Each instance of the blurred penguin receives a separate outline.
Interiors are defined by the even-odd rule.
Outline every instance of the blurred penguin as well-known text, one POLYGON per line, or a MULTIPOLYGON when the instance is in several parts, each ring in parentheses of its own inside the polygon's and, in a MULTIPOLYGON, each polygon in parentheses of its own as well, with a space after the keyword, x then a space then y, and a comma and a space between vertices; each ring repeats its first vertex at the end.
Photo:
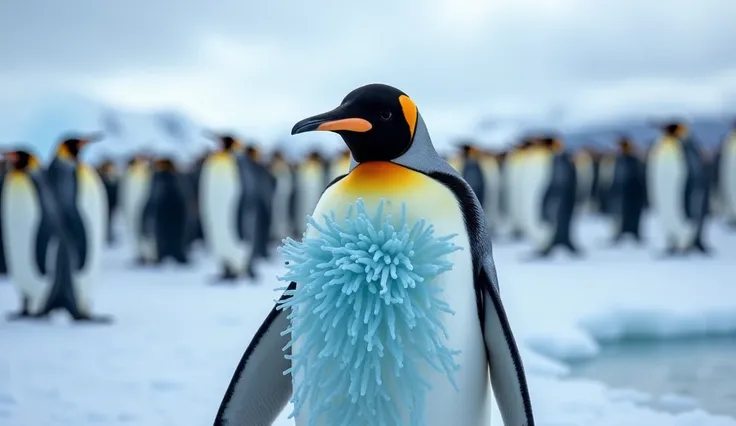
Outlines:
POLYGON ((57 146, 55 156, 46 170, 46 178, 60 210, 66 232, 73 246, 76 263, 73 276, 79 302, 85 312, 90 310, 92 289, 97 283, 101 266, 101 258, 106 239, 108 212, 108 204, 104 185, 98 173, 80 160, 80 155, 85 146, 101 139, 101 134, 65 136, 57 146))
POLYGON ((576 172, 577 186, 577 203, 584 209, 589 209, 589 204, 592 192, 594 176, 594 166, 592 157, 589 151, 585 146, 576 152, 573 157, 576 172))
POLYGON ((662 136, 653 147, 648 158, 647 177, 651 206, 661 222, 666 236, 667 246, 664 256, 670 256, 694 250, 707 254, 710 250, 703 244, 702 235, 704 224, 708 214, 708 178, 697 142, 690 136, 687 126, 681 122, 670 122, 661 126, 662 136))
POLYGON ((115 162, 110 159, 104 159, 97 168, 97 171, 101 178, 106 192, 108 208, 107 232, 106 239, 108 245, 113 244, 116 239, 114 233, 114 220, 117 212, 118 206, 119 180, 120 179, 115 162))
POLYGON ((524 180, 524 164, 526 160, 526 155, 530 151, 532 144, 532 138, 525 138, 508 154, 503 172, 503 178, 504 192, 506 196, 507 217, 510 228, 510 235, 513 240, 521 240, 525 235, 523 203, 525 189, 524 180))
POLYGON ((565 151, 562 140, 556 136, 545 136, 539 139, 539 156, 546 161, 537 163, 549 168, 549 172, 544 174, 547 178, 541 204, 541 219, 548 228, 544 230, 547 242, 537 238, 537 250, 535 257, 548 257, 556 246, 566 247, 573 255, 581 255, 580 250, 572 243, 571 232, 576 204, 577 186, 575 166, 571 155, 565 151), (542 150, 547 150, 545 154, 542 150))
POLYGON ((253 234, 253 230, 248 230, 248 212, 253 208, 257 195, 257 179, 248 159, 245 154, 243 144, 231 135, 209 135, 218 142, 219 150, 209 155, 202 167, 199 185, 199 207, 205 241, 214 256, 221 265, 220 281, 233 281, 244 273, 253 276, 253 271, 247 269, 253 253, 253 241, 247 237, 253 234))
POLYGON ((627 136, 621 135, 618 141, 618 153, 615 161, 614 172, 609 194, 610 200, 610 210, 614 228, 613 245, 618 244, 627 234, 637 242, 642 243, 642 238, 640 232, 640 222, 644 206, 644 189, 646 185, 643 162, 637 154, 634 145, 627 136))
POLYGON ((2 225, 5 229, 2 242, 7 248, 10 277, 18 290, 22 300, 20 312, 9 315, 10 320, 30 318, 47 318, 51 312, 65 309, 75 321, 110 323, 112 317, 91 315, 89 287, 74 279, 73 270, 79 267, 78 257, 64 223, 55 197, 47 185, 46 178, 37 156, 28 149, 21 148, 5 153, 11 164, 11 170, 0 194, 2 201, 2 225))
POLYGON ((464 165, 462 152, 454 148, 453 150, 447 157, 446 161, 453 169, 459 173, 462 173, 463 167, 464 165))
POLYGON ((120 181, 120 199, 123 216, 127 231, 132 243, 136 264, 141 265, 153 262, 157 259, 155 241, 149 236, 143 234, 142 229, 143 209, 149 197, 151 187, 152 173, 149 155, 138 153, 128 161, 126 168, 120 181))
POLYGON ((462 163, 461 175, 465 181, 469 184, 479 201, 481 206, 485 206, 485 180, 482 169, 479 163, 480 151, 471 140, 466 140, 460 143, 460 148, 462 163))
POLYGON ((272 220, 271 217, 273 205, 274 195, 276 188, 276 179, 262 162, 262 158, 260 150, 256 145, 251 144, 246 147, 246 155, 251 162, 251 166, 256 180, 256 199, 254 205, 254 248, 253 250, 254 258, 259 258, 266 259, 270 258, 270 253, 268 249, 268 245, 271 233, 272 220))
POLYGON ((321 154, 317 150, 313 150, 302 163, 298 165, 296 178, 295 199, 296 205, 295 224, 296 232, 300 237, 306 229, 306 216, 312 214, 322 193, 326 186, 324 162, 321 154))
POLYGON ((199 182, 203 165, 205 161, 210 153, 210 151, 206 151, 196 157, 190 169, 186 172, 186 176, 190 190, 189 192, 192 198, 190 201, 190 219, 191 225, 190 240, 190 244, 197 242, 205 241, 202 229, 201 217, 199 209, 200 204, 199 201, 200 193, 199 182))
MULTIPOLYGON (((7 269, 6 258, 4 248, 3 237, 2 200, 0 196, 0 275, 3 275, 7 274, 7 269)), ((2 190, 9 166, 8 161, 4 154, 4 151, 0 151, 0 194, 2 194, 2 190)))
POLYGON ((736 229, 736 123, 734 123, 733 129, 730 133, 721 143, 718 156, 717 163, 718 188, 723 207, 725 218, 730 227, 736 229))
POLYGON ((480 153, 479 163, 482 170, 484 181, 484 201, 483 208, 491 233, 494 234, 499 228, 503 221, 501 206, 501 172, 499 162, 494 154, 488 151, 484 151, 480 153))
POLYGON ((614 173, 614 168, 616 160, 616 153, 609 151, 604 151, 600 153, 598 168, 598 176, 595 197, 598 212, 602 215, 606 215, 610 214, 610 191, 614 173))
POLYGON ((552 174, 553 158, 552 152, 548 149, 539 136, 535 136, 530 139, 530 145, 523 150, 518 171, 518 210, 520 217, 520 225, 525 236, 529 238, 532 243, 539 247, 546 246, 553 228, 543 215, 543 205, 545 193, 549 186, 552 174))
POLYGON ((294 182, 293 171, 290 166, 281 150, 275 150, 272 155, 269 166, 270 173, 275 177, 275 187, 273 199, 271 222, 271 238, 276 241, 281 241, 282 239, 292 235, 293 228, 290 213, 290 205, 294 182))
POLYGON ((350 168, 351 160, 350 150, 341 150, 338 154, 330 163, 330 171, 328 179, 328 183, 341 176, 347 174, 350 168))
POLYGON ((190 237, 190 201, 192 197, 185 181, 186 178, 179 173, 174 159, 170 154, 162 153, 155 156, 149 194, 143 209, 141 224, 141 234, 155 242, 156 263, 161 263, 169 257, 179 264, 189 264, 188 256, 190 237))

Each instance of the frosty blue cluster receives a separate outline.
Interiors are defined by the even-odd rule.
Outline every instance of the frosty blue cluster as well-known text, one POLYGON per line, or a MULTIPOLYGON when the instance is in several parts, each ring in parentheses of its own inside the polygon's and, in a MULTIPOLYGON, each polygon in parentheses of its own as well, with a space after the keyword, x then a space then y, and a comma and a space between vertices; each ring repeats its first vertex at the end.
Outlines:
POLYGON ((395 228, 389 214, 384 215, 382 200, 373 216, 367 212, 362 199, 358 199, 343 221, 336 222, 334 212, 324 216, 325 223, 321 226, 311 217, 307 219, 320 235, 315 238, 304 238, 302 242, 286 239, 281 251, 287 262, 287 273, 280 280, 298 282, 297 290, 287 291, 292 297, 280 302, 279 309, 292 308, 289 317, 291 325, 283 334, 291 333, 291 341, 283 350, 290 349, 299 338, 300 347, 290 356, 292 367, 283 374, 303 375, 303 380, 294 389, 292 400, 295 406, 291 417, 298 415, 305 403, 309 406, 309 425, 352 426, 422 426, 426 391, 432 387, 424 378, 427 365, 446 375, 454 387, 453 373, 459 368, 454 359, 459 352, 447 348, 443 342, 449 337, 441 319, 442 314, 455 314, 441 297, 442 289, 432 283, 435 278, 453 267, 445 255, 460 249, 450 241, 455 235, 435 237, 434 228, 422 219, 410 227, 407 221, 405 204, 395 228))

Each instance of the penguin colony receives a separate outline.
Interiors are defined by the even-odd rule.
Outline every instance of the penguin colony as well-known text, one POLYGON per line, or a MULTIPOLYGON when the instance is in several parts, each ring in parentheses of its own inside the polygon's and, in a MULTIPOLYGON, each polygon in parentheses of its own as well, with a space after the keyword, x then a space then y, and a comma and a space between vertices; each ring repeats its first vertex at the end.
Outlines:
MULTIPOLYGON (((168 154, 135 153, 124 165, 106 158, 93 168, 80 159, 86 146, 104 138, 99 134, 61 136, 51 161, 44 165, 31 147, 21 145, 4 150, 0 159, 0 274, 7 274, 19 297, 19 310, 8 314, 10 320, 46 320, 53 311, 65 311, 75 321, 108 324, 114 319, 93 310, 94 290, 103 280, 100 262, 103 249, 118 242, 122 230, 129 246, 131 263, 137 267, 154 267, 168 261, 190 266, 192 247, 202 245, 218 262, 220 270, 211 283, 254 282, 258 263, 272 258, 272 247, 287 237, 299 238, 312 232, 304 219, 306 215, 328 213, 360 198, 373 207, 380 199, 411 202, 440 228, 459 235, 462 248, 451 276, 459 313, 447 326, 463 329, 462 350, 467 370, 459 379, 459 392, 452 393, 440 382, 430 395, 428 425, 489 424, 487 396, 494 393, 506 425, 534 425, 522 363, 500 299, 490 240, 526 240, 533 246, 532 258, 546 258, 559 247, 578 257, 584 255, 573 235, 576 221, 584 213, 605 216, 611 223, 610 245, 617 245, 627 238, 643 245, 641 220, 647 213, 654 216, 666 237, 665 256, 712 252, 703 235, 708 220, 716 216, 736 231, 736 125, 713 152, 704 149, 682 121, 658 124, 661 135, 645 149, 624 134, 618 135, 615 149, 568 148, 560 135, 545 133, 527 134, 510 149, 490 151, 471 138, 459 141, 454 152, 444 157, 436 152, 418 108, 406 94, 390 86, 368 85, 351 92, 335 110, 298 122, 291 134, 328 130, 340 134, 347 148, 331 159, 316 149, 295 162, 279 149, 268 153, 229 134, 209 134, 219 147, 184 165, 168 154), (439 404, 444 414, 432 411, 439 404)), ((281 373, 290 367, 280 350, 288 343, 286 313, 274 307, 240 360, 216 417, 215 425, 270 425, 292 395, 292 378, 281 373)), ((304 416, 296 417, 297 426, 309 424, 304 416)))

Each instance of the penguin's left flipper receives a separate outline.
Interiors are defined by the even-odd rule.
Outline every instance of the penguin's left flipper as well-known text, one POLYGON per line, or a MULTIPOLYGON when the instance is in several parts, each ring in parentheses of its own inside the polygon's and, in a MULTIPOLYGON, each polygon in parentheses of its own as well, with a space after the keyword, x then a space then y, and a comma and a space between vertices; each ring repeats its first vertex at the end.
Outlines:
MULTIPOLYGON (((291 375, 282 373, 291 367, 290 361, 286 359, 282 350, 289 343, 289 336, 280 334, 289 327, 288 312, 274 307, 256 333, 239 362, 215 418, 214 426, 258 425, 272 425, 288 402, 292 394, 292 386, 291 375)), ((289 286, 289 290, 295 289, 296 284, 292 282, 289 286)), ((284 295, 280 300, 284 300, 289 297, 284 295)))
POLYGON ((505 425, 512 426, 534 426, 534 420, 529 392, 520 354, 517 346, 497 287, 493 283, 493 279, 488 266, 483 266, 479 273, 477 286, 483 293, 483 330, 490 370, 491 382, 497 403, 505 425))

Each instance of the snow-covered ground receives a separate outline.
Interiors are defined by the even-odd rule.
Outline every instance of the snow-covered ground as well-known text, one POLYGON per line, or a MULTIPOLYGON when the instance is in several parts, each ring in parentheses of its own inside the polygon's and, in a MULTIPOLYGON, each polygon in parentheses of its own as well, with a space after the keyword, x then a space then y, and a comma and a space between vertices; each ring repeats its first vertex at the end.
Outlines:
MULTIPOLYGON (((261 281, 235 287, 207 285, 216 267, 203 255, 190 270, 169 266, 160 270, 132 268, 124 246, 106 252, 104 275, 99 287, 97 310, 117 317, 114 326, 76 326, 59 317, 51 323, 0 323, 0 426, 89 426, 93 425, 196 426, 211 424, 224 391, 241 354, 277 296, 274 276, 282 272, 277 263, 260 267, 261 281)), ((648 398, 633 390, 611 389, 597 382, 569 378, 565 360, 596 356, 599 342, 630 336, 658 338, 736 332, 736 233, 727 234, 719 225, 712 228, 710 240, 718 255, 711 259, 695 256, 682 260, 656 260, 657 230, 649 226, 653 240, 644 248, 627 246, 615 249, 601 247, 608 229, 597 220, 587 218, 580 228, 582 246, 587 249, 587 257, 574 261, 559 253, 552 262, 522 262, 528 247, 498 239, 494 249, 503 295, 522 348, 538 424, 545 426, 736 426, 736 419, 714 416, 696 408, 677 415, 656 410, 641 404, 648 398)), ((0 281, 0 311, 15 310, 18 301, 11 286, 0 281)), ((286 409, 277 425, 291 425, 286 409)), ((494 425, 502 422, 496 411, 494 425)))

